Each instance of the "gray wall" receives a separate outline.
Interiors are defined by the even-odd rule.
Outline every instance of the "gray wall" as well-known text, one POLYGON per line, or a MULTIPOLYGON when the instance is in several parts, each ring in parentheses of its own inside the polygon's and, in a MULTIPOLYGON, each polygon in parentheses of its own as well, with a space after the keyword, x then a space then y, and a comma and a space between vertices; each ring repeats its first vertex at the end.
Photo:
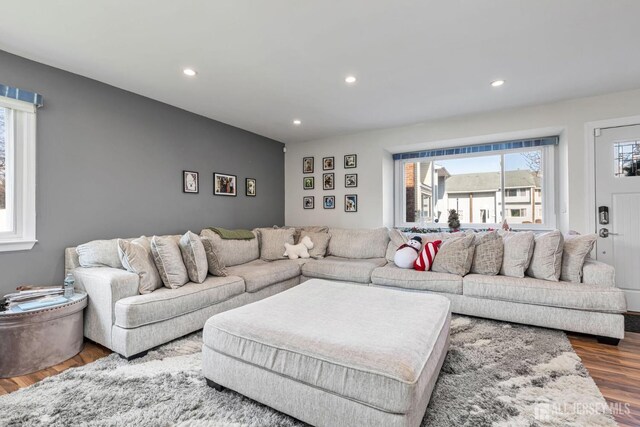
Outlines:
POLYGON ((284 223, 284 156, 281 143, 120 89, 0 51, 0 83, 42 93, 46 105, 38 111, 37 134, 37 243, 31 251, 0 252, 0 294, 8 293, 20 284, 56 284, 62 282, 64 267, 64 248, 95 239, 174 233, 182 233, 189 229, 197 233, 204 227, 215 225, 232 228, 266 226, 284 223), (213 196, 213 171, 238 175, 238 197, 213 196), (182 194, 182 170, 192 170, 200 172, 200 194, 182 194), (245 177, 257 178, 257 198, 244 197, 245 177))

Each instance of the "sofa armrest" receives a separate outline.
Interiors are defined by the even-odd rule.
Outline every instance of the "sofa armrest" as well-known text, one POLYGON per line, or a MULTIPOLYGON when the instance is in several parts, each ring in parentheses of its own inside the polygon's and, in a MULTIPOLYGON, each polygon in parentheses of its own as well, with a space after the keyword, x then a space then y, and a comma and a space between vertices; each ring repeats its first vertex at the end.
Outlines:
POLYGON ((615 287, 615 269, 613 266, 597 261, 593 259, 587 258, 583 266, 583 283, 593 285, 604 287, 615 287))
POLYGON ((72 271, 76 281, 76 288, 88 294, 88 305, 85 311, 84 333, 86 337, 107 347, 111 348, 111 337, 112 329, 115 319, 115 304, 118 300, 139 294, 139 275, 120 269, 105 267, 84 268, 80 267, 72 271))

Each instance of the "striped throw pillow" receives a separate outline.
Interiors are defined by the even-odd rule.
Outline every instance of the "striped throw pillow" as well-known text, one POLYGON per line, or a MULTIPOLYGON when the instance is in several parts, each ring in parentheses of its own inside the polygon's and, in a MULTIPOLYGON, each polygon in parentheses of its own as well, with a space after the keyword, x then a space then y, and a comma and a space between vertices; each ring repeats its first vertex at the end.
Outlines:
POLYGON ((420 271, 430 271, 434 259, 438 251, 439 247, 442 242, 441 240, 437 240, 432 242, 427 242, 424 246, 414 264, 414 269, 420 271))

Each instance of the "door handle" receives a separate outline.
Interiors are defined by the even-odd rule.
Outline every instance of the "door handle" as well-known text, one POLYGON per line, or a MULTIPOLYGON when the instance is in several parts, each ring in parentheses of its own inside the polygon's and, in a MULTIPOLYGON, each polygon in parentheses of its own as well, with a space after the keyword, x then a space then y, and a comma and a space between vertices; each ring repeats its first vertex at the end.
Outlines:
POLYGON ((622 234, 609 232, 610 231, 606 228, 601 228, 599 231, 599 236, 603 238, 606 238, 611 235, 612 236, 619 236, 622 234))

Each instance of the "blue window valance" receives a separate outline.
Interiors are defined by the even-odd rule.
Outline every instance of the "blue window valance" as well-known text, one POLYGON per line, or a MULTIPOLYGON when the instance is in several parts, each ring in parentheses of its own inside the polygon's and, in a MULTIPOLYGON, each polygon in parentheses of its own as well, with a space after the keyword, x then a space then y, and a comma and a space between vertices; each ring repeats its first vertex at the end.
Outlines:
POLYGON ((399 160, 432 157, 436 157, 467 154, 509 150, 513 149, 532 148, 558 144, 559 140, 559 136, 549 136, 540 138, 508 141, 488 143, 448 148, 433 149, 427 150, 393 154, 393 160, 399 160))
POLYGON ((6 97, 8 98, 26 102, 33 104, 37 107, 43 107, 43 99, 42 95, 17 88, 11 87, 6 85, 0 84, 0 96, 6 97))

